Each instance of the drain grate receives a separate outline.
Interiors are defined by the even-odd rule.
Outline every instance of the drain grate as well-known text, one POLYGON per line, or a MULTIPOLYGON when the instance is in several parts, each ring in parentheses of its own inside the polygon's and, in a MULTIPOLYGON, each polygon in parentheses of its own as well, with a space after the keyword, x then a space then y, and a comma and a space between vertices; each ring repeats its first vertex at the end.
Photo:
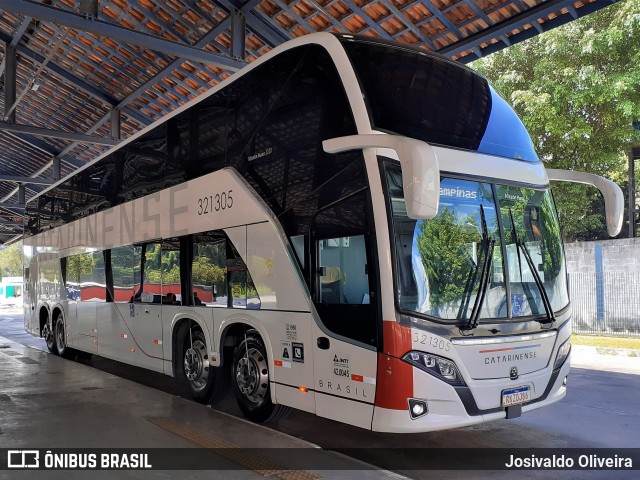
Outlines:
POLYGON ((39 362, 28 357, 17 357, 16 359, 20 361, 25 364, 36 365, 40 365, 40 362, 39 362))
POLYGON ((5 354, 5 355, 12 356, 16 356, 20 355, 20 353, 15 351, 9 350, 1 352, 5 354))
POLYGON ((86 390, 84 391, 93 390, 98 390, 102 389, 101 387, 89 386, 87 387, 81 387, 81 390, 86 390))

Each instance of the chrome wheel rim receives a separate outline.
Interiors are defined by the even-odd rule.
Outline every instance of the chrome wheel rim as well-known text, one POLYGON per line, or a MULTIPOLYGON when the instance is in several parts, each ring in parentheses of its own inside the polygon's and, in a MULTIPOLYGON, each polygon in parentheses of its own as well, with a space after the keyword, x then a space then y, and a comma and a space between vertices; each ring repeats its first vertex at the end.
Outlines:
POLYGON ((45 324, 43 328, 43 336, 45 339, 48 348, 51 350, 53 349, 55 342, 55 338, 53 334, 49 328, 48 324, 45 324))
POLYGON ((235 375, 237 384, 240 391, 249 401, 255 404, 260 404, 265 397, 268 387, 268 368, 265 356, 256 348, 249 348, 248 352, 238 361, 235 375))
POLYGON ((193 342, 192 346, 185 351, 184 358, 184 369, 185 375, 195 390, 201 390, 206 386, 209 373, 209 363, 205 345, 200 339, 193 342))

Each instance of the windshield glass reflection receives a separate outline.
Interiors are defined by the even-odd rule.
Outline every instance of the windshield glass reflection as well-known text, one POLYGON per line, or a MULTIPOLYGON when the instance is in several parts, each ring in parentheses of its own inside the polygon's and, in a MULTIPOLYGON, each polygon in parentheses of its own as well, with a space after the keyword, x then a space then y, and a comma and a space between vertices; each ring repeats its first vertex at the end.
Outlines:
POLYGON ((462 323, 471 319, 502 318, 547 314, 536 280, 521 249, 526 248, 530 261, 538 271, 540 283, 549 297, 552 310, 557 311, 568 304, 564 268, 563 253, 558 222, 549 192, 500 185, 495 187, 489 183, 447 178, 441 180, 439 215, 430 220, 413 220, 407 217, 403 196, 400 166, 387 164, 385 168, 392 215, 395 247, 397 296, 400 309, 439 319, 456 320, 462 323), (510 287, 510 295, 507 295, 507 281, 510 287))

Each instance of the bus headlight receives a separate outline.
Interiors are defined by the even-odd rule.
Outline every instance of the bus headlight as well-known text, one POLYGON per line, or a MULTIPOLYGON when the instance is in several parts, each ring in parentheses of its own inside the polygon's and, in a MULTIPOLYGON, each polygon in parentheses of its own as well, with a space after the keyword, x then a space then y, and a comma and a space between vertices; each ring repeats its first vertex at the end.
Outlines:
POLYGON ((451 360, 428 353, 412 351, 403 356, 403 360, 440 379, 452 385, 461 386, 466 385, 455 363, 451 360))
POLYGON ((554 366, 554 371, 562 366, 569 354, 571 349, 571 344, 570 340, 566 340, 560 347, 556 359, 554 366))

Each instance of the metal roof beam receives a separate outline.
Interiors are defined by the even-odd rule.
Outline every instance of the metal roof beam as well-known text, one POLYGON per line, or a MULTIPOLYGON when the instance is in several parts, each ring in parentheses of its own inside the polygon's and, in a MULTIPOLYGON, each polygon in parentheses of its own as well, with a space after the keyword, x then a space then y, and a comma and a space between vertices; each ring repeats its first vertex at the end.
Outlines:
MULTIPOLYGON (((254 9, 256 7, 264 0, 248 0, 238 6, 242 11, 247 12, 254 9)), ((239 2, 235 2, 238 3, 239 5, 239 2)))
POLYGON ((25 208, 25 204, 16 203, 8 202, 0 202, 0 208, 19 209, 23 210, 25 208))
POLYGON ((107 138, 64 131, 54 130, 31 126, 0 122, 0 130, 4 130, 14 132, 25 133, 31 135, 74 141, 81 143, 96 144, 101 145, 114 146, 118 144, 119 140, 109 139, 107 138))
POLYGON ((265 14, 258 10, 246 11, 248 27, 268 45, 274 47, 291 39, 289 35, 284 33, 284 31, 279 25, 273 24, 265 18, 265 14))
MULTIPOLYGON (((478 47, 482 44, 510 33, 515 29, 521 28, 528 23, 537 23, 537 20, 566 8, 573 7, 574 0, 549 0, 533 8, 502 21, 487 29, 463 39, 437 51, 437 52, 451 57, 478 47)), ((605 0, 585 4, 579 11, 579 15, 582 16, 617 2, 617 0, 605 0)), ((534 32, 530 33, 526 30, 519 33, 524 33, 519 41, 518 35, 506 37, 513 44, 537 34, 537 30, 533 27, 534 32)), ((476 55, 468 55, 470 59, 463 59, 465 63, 476 59, 476 55)), ((480 55, 491 53, 491 51, 486 52, 487 47, 481 49, 480 55)), ((569 18, 560 23, 565 23, 573 18, 570 14, 566 14, 569 18)))
MULTIPOLYGON (((183 59, 177 59, 162 70, 151 79, 140 86, 114 107, 117 109, 123 109, 137 98, 143 93, 164 78, 168 76, 183 63, 183 59)), ((219 35, 229 28, 231 19, 229 17, 219 23, 202 37, 195 45, 198 48, 202 48, 209 44, 219 35)), ((111 117, 110 111, 84 133, 89 136, 94 133, 106 123, 111 117)), ((56 155, 65 160, 65 156, 75 148, 81 142, 73 142, 56 155)), ((41 174, 51 166, 52 162, 50 162, 39 170, 35 175, 41 174)), ((15 194, 17 190, 14 190, 2 200, 6 200, 15 194)))
POLYGON ((244 13, 238 10, 233 10, 231 14, 231 56, 240 59, 244 59, 246 36, 246 17, 244 13))
MULTIPOLYGON (((46 68, 69 82, 85 92, 106 103, 112 105, 118 102, 116 99, 94 87, 65 69, 50 61, 46 68)), ((23 54, 31 60, 41 64, 45 62, 45 57, 39 53, 32 50, 23 44, 18 44, 16 47, 17 51, 23 54)), ((0 40, 10 43, 13 38, 0 30, 0 40)))
POLYGON ((236 70, 242 68, 245 63, 225 56, 204 51, 194 47, 173 42, 157 36, 124 28, 98 19, 92 20, 78 14, 26 0, 0 0, 0 7, 6 11, 12 12, 55 23, 65 25, 71 28, 94 33, 98 35, 121 41, 128 44, 135 45, 201 63, 219 66, 229 70, 236 70))
MULTIPOLYGON (((36 137, 25 138, 27 135, 13 132, 4 131, 3 133, 14 138, 19 141, 40 151, 44 154, 55 158, 59 153, 55 150, 54 150, 50 144, 36 137)), ((60 159, 73 168, 77 168, 85 164, 81 161, 69 156, 60 159)))
POLYGON ((257 3, 253 0, 251 0, 241 5, 239 1, 227 0, 217 0, 217 2, 228 14, 234 9, 238 9, 246 14, 247 22, 247 26, 265 42, 272 47, 276 46, 292 38, 283 31, 280 31, 280 27, 273 24, 269 18, 265 19, 263 13, 259 10, 253 10, 257 3))
MULTIPOLYGON (((17 242, 18 241, 22 240, 23 236, 23 234, 19 234, 7 240, 2 244, 5 246, 9 246, 17 242)), ((11 232, 6 232, 7 236, 8 235, 14 234, 11 232)))
MULTIPOLYGON (((20 188, 22 185, 17 186, 19 187, 14 188, 11 192, 0 199, 0 201, 6 201, 13 197, 14 195, 18 194, 19 198, 21 197, 21 193, 22 189, 20 188)), ((34 180, 34 177, 38 177, 44 173, 48 170, 52 163, 53 162, 49 162, 44 166, 42 167, 31 176, 33 177, 27 177, 28 180, 34 180)), ((33 188, 33 190, 37 192, 39 191, 33 188)), ((26 203, 20 201, 17 203, 26 203)), ((48 180, 47 178, 42 180, 48 180)))
POLYGON ((382 38, 391 39, 390 35, 383 27, 370 17, 364 9, 359 7, 354 1, 348 0, 343 0, 346 6, 354 12, 359 16, 367 23, 371 26, 373 30, 377 32, 382 38))
MULTIPOLYGON (((30 24, 32 19, 30 17, 26 17, 16 32, 16 33, 9 44, 9 46, 15 48, 19 43, 30 24)), ((5 69, 6 61, 5 57, 0 64, 0 77, 4 73, 5 69)))
POLYGON ((110 111, 110 123, 111 137, 118 140, 121 138, 121 115, 120 110, 116 108, 112 108, 110 111))
POLYGON ((16 82, 17 62, 16 49, 7 42, 5 50, 5 54, 6 66, 4 74, 4 116, 7 121, 15 122, 15 112, 10 108, 16 100, 16 82))
POLYGON ((39 185, 51 185, 56 182, 52 179, 40 178, 28 177, 0 174, 0 181, 3 181, 19 183, 27 183, 39 185))
MULTIPOLYGON (((385 3, 385 8, 389 9, 396 19, 404 24, 407 28, 410 31, 433 50, 436 48, 431 38, 427 37, 412 21, 406 18, 404 14, 390 1, 385 3)), ((401 31, 393 36, 394 40, 398 36, 406 33, 406 31, 401 31)), ((385 20, 386 20, 390 17, 386 17, 385 20)), ((411 4, 412 6, 415 4, 411 4)))

